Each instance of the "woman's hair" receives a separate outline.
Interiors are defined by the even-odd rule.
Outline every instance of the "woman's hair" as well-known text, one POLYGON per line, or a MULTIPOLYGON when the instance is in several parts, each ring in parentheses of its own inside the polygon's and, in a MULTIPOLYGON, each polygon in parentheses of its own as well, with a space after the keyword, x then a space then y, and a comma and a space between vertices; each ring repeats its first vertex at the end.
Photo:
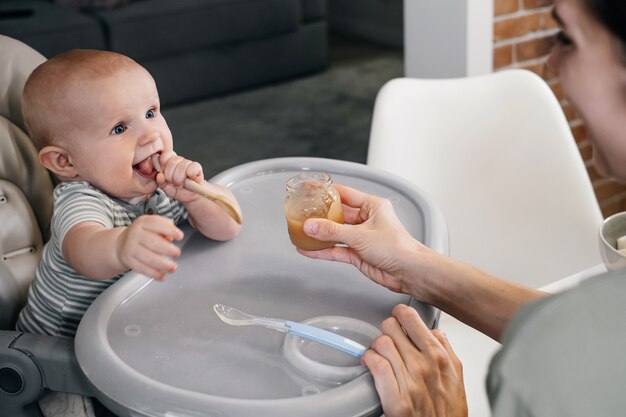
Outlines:
POLYGON ((626 0, 582 0, 588 9, 596 18, 603 25, 619 40, 622 53, 624 58, 624 62, 626 63, 626 0))

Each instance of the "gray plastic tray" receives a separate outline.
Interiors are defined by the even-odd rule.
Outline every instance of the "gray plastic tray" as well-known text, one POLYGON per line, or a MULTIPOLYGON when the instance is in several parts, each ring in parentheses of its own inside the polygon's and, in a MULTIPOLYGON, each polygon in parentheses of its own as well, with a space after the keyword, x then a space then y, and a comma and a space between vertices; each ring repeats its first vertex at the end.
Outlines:
POLYGON ((102 294, 91 306, 80 324, 76 339, 76 354, 81 367, 103 403, 120 416, 359 416, 380 415, 381 408, 371 377, 367 372, 346 383, 337 385, 321 382, 293 370, 283 357, 282 346, 286 334, 259 327, 232 327, 221 322, 211 308, 216 303, 223 303, 253 314, 301 321, 320 316, 347 316, 378 326, 395 304, 412 302, 429 325, 434 326, 439 315, 436 309, 374 284, 350 265, 309 259, 297 253, 288 238, 283 207, 286 180, 304 169, 329 172, 335 181, 391 200, 402 222, 411 234, 438 252, 448 253, 447 229, 441 213, 429 198, 411 184, 393 175, 356 163, 315 158, 277 158, 241 165, 216 176, 211 181, 227 185, 239 199, 244 215, 244 226, 240 235, 229 242, 214 242, 186 227, 178 270, 162 283, 131 272, 102 294))

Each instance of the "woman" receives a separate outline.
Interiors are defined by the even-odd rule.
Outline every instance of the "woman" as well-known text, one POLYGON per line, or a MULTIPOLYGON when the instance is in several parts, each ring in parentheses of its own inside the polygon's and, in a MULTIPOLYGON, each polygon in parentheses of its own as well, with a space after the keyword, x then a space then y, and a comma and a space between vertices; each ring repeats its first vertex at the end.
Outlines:
MULTIPOLYGON (((320 219, 310 219, 304 224, 305 233, 319 240, 343 242, 348 245, 315 252, 299 251, 308 257, 351 263, 372 280, 394 291, 406 293, 443 310, 502 343, 504 347, 492 361, 487 386, 494 416, 577 416, 622 415, 626 407, 626 362, 622 359, 626 346, 626 309, 622 293, 626 293, 626 278, 614 274, 592 280, 566 293, 548 297, 544 293, 499 279, 473 267, 433 252, 412 238, 399 222, 389 202, 342 186, 337 186, 344 203, 345 226, 320 219)), ((600 173, 626 182, 626 3, 621 0, 554 0, 553 16, 562 28, 548 64, 557 71, 567 96, 585 122, 594 148, 594 163, 600 173)), ((371 371, 386 416, 467 416, 467 411, 460 361, 454 354, 442 331, 427 329, 414 309, 398 305, 380 327, 384 335, 374 341, 362 361, 371 371)))

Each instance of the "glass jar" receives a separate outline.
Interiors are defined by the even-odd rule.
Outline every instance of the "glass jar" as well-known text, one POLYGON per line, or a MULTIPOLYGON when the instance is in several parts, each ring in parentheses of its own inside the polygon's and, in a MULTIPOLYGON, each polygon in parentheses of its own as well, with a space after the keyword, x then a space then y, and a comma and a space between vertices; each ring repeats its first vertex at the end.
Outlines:
POLYGON ((286 184, 287 195, 284 203, 290 241, 297 247, 306 250, 318 250, 334 246, 337 242, 321 242, 306 235, 303 230, 303 224, 307 218, 325 218, 340 223, 344 223, 340 196, 332 186, 332 179, 329 174, 317 172, 304 172, 289 179, 286 184))

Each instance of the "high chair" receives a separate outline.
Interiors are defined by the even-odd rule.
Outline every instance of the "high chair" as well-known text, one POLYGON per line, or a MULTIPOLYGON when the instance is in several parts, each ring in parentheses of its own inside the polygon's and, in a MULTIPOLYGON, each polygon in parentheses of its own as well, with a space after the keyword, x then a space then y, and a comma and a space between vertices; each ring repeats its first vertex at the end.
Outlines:
POLYGON ((73 339, 27 334, 13 330, 21 307, 25 304, 28 290, 40 258, 44 242, 48 239, 52 205, 53 180, 39 163, 36 150, 26 133, 21 112, 21 96, 26 79, 35 67, 46 60, 43 56, 28 46, 14 39, 0 35, 0 141, 0 251, 2 255, 0 259, 0 417, 41 416, 37 401, 46 389, 85 395, 93 395, 75 359, 73 339))

